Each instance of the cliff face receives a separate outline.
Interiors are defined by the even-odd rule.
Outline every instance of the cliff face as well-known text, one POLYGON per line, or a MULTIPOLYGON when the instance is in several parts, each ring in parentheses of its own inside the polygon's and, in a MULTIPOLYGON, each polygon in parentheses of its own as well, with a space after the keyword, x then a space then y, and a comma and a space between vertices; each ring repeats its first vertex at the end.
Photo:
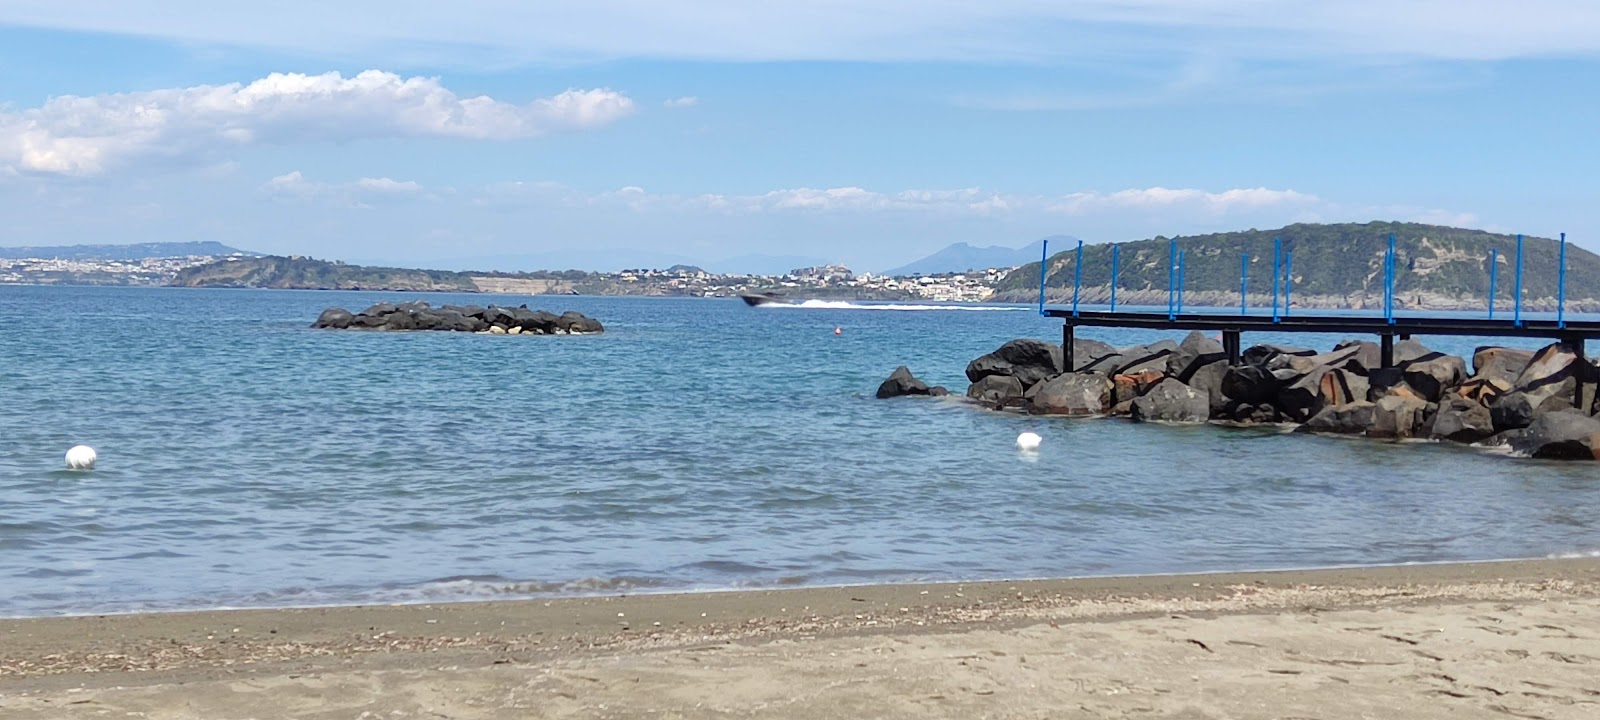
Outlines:
POLYGON ((250 258, 230 258, 180 271, 169 284, 178 287, 416 291, 454 291, 475 292, 480 289, 467 274, 452 272, 359 266, 334 263, 300 257, 265 256, 250 258))
MULTIPOLYGON (((1274 238, 1281 238, 1284 251, 1292 255, 1293 295, 1298 306, 1374 308, 1382 304, 1384 255, 1390 233, 1395 236, 1397 260, 1396 297, 1401 306, 1425 308, 1482 308, 1488 303, 1490 250, 1498 251, 1497 307, 1509 308, 1514 294, 1516 236, 1422 224, 1376 222, 1363 224, 1297 224, 1278 229, 1223 233, 1177 238, 1178 248, 1184 252, 1186 303, 1230 305, 1238 302, 1242 256, 1248 258, 1250 294, 1270 298, 1274 238)), ((1148 294, 1163 305, 1168 284, 1168 238, 1159 238, 1120 243, 1119 302, 1135 302, 1148 294)), ((1556 298, 1559 243, 1552 239, 1528 237, 1524 242, 1524 307, 1553 307, 1556 298)), ((1600 256, 1569 243, 1567 250, 1567 301, 1572 309, 1600 307, 1600 256)), ((1108 294, 1113 243, 1084 247, 1081 300, 1094 303, 1108 294)), ((1030 302, 1038 298, 1039 262, 1033 262, 1008 275, 1001 283, 995 299, 1004 302, 1030 302)), ((1048 295, 1053 299, 1070 297, 1076 270, 1074 249, 1049 258, 1048 295)))

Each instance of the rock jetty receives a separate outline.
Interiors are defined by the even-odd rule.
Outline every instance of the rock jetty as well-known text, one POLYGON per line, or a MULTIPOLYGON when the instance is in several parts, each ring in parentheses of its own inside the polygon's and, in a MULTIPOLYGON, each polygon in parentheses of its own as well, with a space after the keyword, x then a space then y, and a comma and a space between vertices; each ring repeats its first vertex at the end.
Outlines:
POLYGON ((1040 415, 1125 417, 1132 420, 1186 423, 1213 422, 1234 425, 1295 424, 1301 432, 1355 435, 1394 440, 1417 438, 1508 448, 1523 457, 1600 460, 1600 404, 1596 398, 1597 365, 1561 342, 1533 351, 1496 347, 1478 347, 1470 361, 1431 350, 1416 340, 1401 340, 1394 348, 1394 367, 1381 367, 1379 346, 1371 341, 1345 341, 1325 353, 1307 348, 1259 345, 1244 351, 1238 364, 1230 365, 1220 342, 1195 331, 1179 343, 1168 341, 1121 349, 1083 338, 1074 342, 1074 367, 1066 368, 1060 346, 1033 339, 1015 339, 967 364, 968 399, 988 408, 1040 415))
POLYGON ((342 308, 329 308, 312 324, 312 328, 408 331, 452 331, 488 334, 529 335, 576 335, 602 333, 604 329, 601 323, 580 313, 571 311, 558 315, 539 310, 530 310, 526 304, 513 308, 446 305, 436 308, 422 300, 402 304, 380 303, 354 314, 342 308))

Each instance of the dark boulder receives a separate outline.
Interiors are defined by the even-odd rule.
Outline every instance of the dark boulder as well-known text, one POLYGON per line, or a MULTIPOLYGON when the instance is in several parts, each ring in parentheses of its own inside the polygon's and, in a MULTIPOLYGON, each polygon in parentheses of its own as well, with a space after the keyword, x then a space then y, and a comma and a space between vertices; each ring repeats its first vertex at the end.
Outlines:
POLYGON ((1370 387, 1368 378, 1364 371, 1359 371, 1351 367, 1332 369, 1322 375, 1318 382, 1318 393, 1321 406, 1343 405, 1368 399, 1370 387))
POLYGON ((1310 357, 1318 354, 1314 349, 1266 344, 1249 347, 1240 354, 1243 363, 1253 365, 1265 365, 1274 358, 1281 355, 1300 356, 1310 357))
POLYGON ((1475 377, 1464 382, 1453 391, 1455 395, 1474 401, 1486 406, 1490 405, 1499 397, 1512 391, 1510 382, 1496 377, 1475 377))
POLYGON ((1375 369, 1370 371, 1367 376, 1368 384, 1368 400, 1375 402, 1384 397, 1391 396, 1400 396, 1420 399, 1422 396, 1408 385, 1405 380, 1405 373, 1403 369, 1396 367, 1375 369))
MULTIPOLYGON (((1321 382, 1332 370, 1326 366, 1316 368, 1297 377, 1284 377, 1273 403, 1287 419, 1297 422, 1303 422, 1318 412, 1323 406, 1321 382)), ((1277 371, 1273 375, 1288 374, 1283 371, 1277 371)))
POLYGON ((1348 359, 1341 367, 1352 371, 1360 375, 1366 375, 1369 371, 1381 367, 1381 346, 1373 341, 1353 340, 1344 340, 1335 346, 1335 351, 1353 351, 1348 355, 1348 359))
POLYGON ((1112 377, 1113 387, 1112 404, 1130 401, 1140 396, 1165 378, 1162 373, 1152 370, 1148 370, 1133 374, 1120 374, 1112 377))
POLYGON ((1514 391, 1528 394, 1541 399, 1558 396, 1566 398, 1569 403, 1576 405, 1579 399, 1576 392, 1579 381, 1588 379, 1592 374, 1592 367, 1585 358, 1580 358, 1566 344, 1554 343, 1538 350, 1513 384, 1514 391))
POLYGON ((967 396, 993 409, 1023 405, 1025 390, 1017 378, 1007 375, 990 375, 981 378, 968 387, 967 396))
MULTIPOLYGON (((568 311, 556 318, 555 325, 558 332, 565 332, 571 334, 592 334, 602 332, 603 328, 599 322, 576 311, 568 311)), ((538 313, 534 313, 535 317, 531 322, 542 323, 543 319, 538 313)))
POLYGON ((1070 369, 1063 367, 1063 371, 1079 372, 1097 359, 1116 354, 1116 349, 1109 344, 1096 340, 1074 338, 1073 346, 1074 367, 1070 369))
POLYGON ((1309 432, 1356 435, 1364 433, 1372 426, 1376 404, 1363 400, 1325 407, 1305 422, 1299 430, 1309 432))
POLYGON ((1496 398, 1489 407, 1494 428, 1501 432, 1529 427, 1539 415, 1574 408, 1569 400, 1558 395, 1546 397, 1519 391, 1514 391, 1496 398))
POLYGON ((1198 392, 1205 394, 1208 398, 1211 417, 1221 417, 1231 402, 1223 391, 1223 381, 1230 368, 1225 361, 1201 366, 1189 377, 1187 384, 1198 392))
POLYGON ((1210 414, 1210 405, 1208 396, 1173 378, 1166 378, 1142 395, 1132 401, 1131 418, 1136 421, 1150 421, 1196 423, 1208 421, 1210 414))
POLYGON ((1482 404, 1460 396, 1450 396, 1441 402, 1430 424, 1428 433, 1429 437, 1465 443, 1478 442, 1495 434, 1490 410, 1482 404))
POLYGON ((1397 365, 1402 365, 1431 357, 1438 354, 1427 347, 1419 341, 1409 338, 1397 342, 1394 346, 1394 360, 1397 365))
POLYGON ((1509 441, 1513 450, 1535 458, 1569 460, 1592 460, 1600 458, 1600 421, 1578 410, 1563 410, 1541 414, 1523 431, 1512 436, 1509 441))
POLYGON ((998 375, 1015 377, 1025 387, 1029 387, 1041 381, 1060 374, 1063 361, 1062 352, 1059 347, 1047 342, 1031 339, 1018 339, 1007 342, 995 351, 974 360, 966 367, 968 380, 974 383, 987 376, 998 375))
POLYGON ((1116 370, 1116 374, 1134 374, 1149 370, 1165 372, 1169 357, 1175 354, 1180 347, 1168 339, 1156 343, 1119 350, 1122 359, 1116 370))
POLYGON ((1105 414, 1111 405, 1112 382, 1105 376, 1094 373, 1072 373, 1059 376, 1042 382, 1029 390, 1028 411, 1033 414, 1048 415, 1084 416, 1105 414))
POLYGON ((379 302, 369 307, 358 314, 368 316, 381 316, 391 314, 399 311, 400 307, 392 303, 379 302))
POLYGON ((1280 380, 1270 371, 1258 364, 1246 364, 1228 368, 1222 379, 1221 391, 1225 396, 1236 402, 1254 405, 1273 402, 1280 387, 1280 380))
POLYGON ((1376 401, 1372 410, 1372 421, 1367 433, 1370 437, 1400 439, 1417 437, 1423 428, 1428 403, 1418 398, 1395 395, 1388 395, 1376 401))
POLYGON ((1431 353, 1401 364, 1405 383, 1427 401, 1439 402, 1447 391, 1458 386, 1466 380, 1465 362, 1458 357, 1436 353, 1431 353))
POLYGON ((503 328, 509 328, 517 325, 516 318, 510 310, 495 306, 490 306, 484 310, 483 317, 486 323, 493 326, 499 326, 503 328))
POLYGON ((1492 346, 1477 347, 1473 355, 1473 377, 1498 379, 1509 385, 1513 385, 1532 359, 1535 352, 1527 350, 1492 346))
POLYGON ((1226 361, 1226 356, 1221 343, 1197 331, 1193 331, 1179 344, 1176 350, 1167 359, 1166 374, 1184 383, 1189 383, 1194 374, 1206 365, 1226 361))
POLYGON ((931 388, 922 381, 914 376, 906 366, 898 366, 878 388, 875 396, 880 399, 884 399, 911 395, 926 396, 931 394, 931 388))
POLYGON ((386 330, 395 330, 400 331, 421 329, 416 315, 409 312, 396 312, 383 316, 383 323, 381 327, 386 330))
POLYGON ((341 308, 328 308, 322 312, 316 321, 312 324, 312 328, 345 329, 350 327, 356 316, 341 308))

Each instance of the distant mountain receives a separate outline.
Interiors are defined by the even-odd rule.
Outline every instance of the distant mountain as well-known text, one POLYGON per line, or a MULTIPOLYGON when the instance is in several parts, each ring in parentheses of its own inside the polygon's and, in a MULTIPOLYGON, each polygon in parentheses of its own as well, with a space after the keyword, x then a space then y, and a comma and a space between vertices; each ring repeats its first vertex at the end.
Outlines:
POLYGON ((953 244, 929 256, 886 272, 890 276, 927 275, 1019 266, 1039 259, 1045 240, 1049 241, 1051 245, 1061 248, 1076 244, 1077 238, 1064 235, 1057 235, 1039 240, 1020 248, 1012 248, 1000 246, 974 246, 964 242, 953 244))
POLYGON ((257 253, 241 250, 211 241, 190 242, 160 242, 129 244, 92 244, 46 247, 0 247, 0 258, 14 259, 33 258, 72 260, 139 260, 151 258, 162 258, 196 256, 222 256, 234 254, 257 255, 257 253))
MULTIPOLYGON (((1276 229, 1229 232, 1176 238, 1178 249, 1184 253, 1184 290, 1196 306, 1238 304, 1242 257, 1249 259, 1248 285, 1254 304, 1271 292, 1274 238, 1281 239, 1284 252, 1292 257, 1293 296, 1297 304, 1325 307, 1370 308, 1381 306, 1383 294, 1383 262, 1389 235, 1396 237, 1396 300, 1402 307, 1478 309, 1488 304, 1490 250, 1498 252, 1497 307, 1508 310, 1513 299, 1516 236, 1483 231, 1414 223, 1376 222, 1361 224, 1296 224, 1276 229)), ((1086 246, 1083 257, 1082 296, 1085 302, 1104 302, 1110 287, 1112 248, 1120 247, 1119 298, 1128 303, 1164 303, 1169 281, 1169 239, 1161 238, 1086 246)), ((1559 243, 1553 239, 1525 237, 1523 292, 1525 307, 1553 309, 1557 293, 1559 243)), ((1600 255, 1568 244, 1566 297, 1569 309, 1593 307, 1600 301, 1600 255)), ((1014 271, 1001 281, 993 300, 1000 302, 1032 302, 1038 297, 1039 265, 1037 260, 1014 271)), ((1070 297, 1076 273, 1074 253, 1065 248, 1049 257, 1048 293, 1053 300, 1070 297)))

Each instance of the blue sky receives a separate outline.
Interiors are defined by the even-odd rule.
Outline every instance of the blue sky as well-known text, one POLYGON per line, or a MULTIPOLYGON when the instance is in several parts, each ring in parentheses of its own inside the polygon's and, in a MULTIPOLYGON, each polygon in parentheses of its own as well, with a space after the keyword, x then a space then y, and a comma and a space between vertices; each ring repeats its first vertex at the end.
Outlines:
POLYGON ((1316 221, 1416 220, 1549 236, 1565 230, 1576 243, 1600 251, 1600 147, 1592 130, 1600 102, 1600 4, 1568 0, 1453 0, 1305 2, 1285 0, 993 0, 987 3, 894 0, 649 3, 640 0, 270 3, 164 0, 0 0, 0 214, 9 219, 0 246, 211 239, 258 251, 372 262, 466 268, 617 267, 689 261, 720 269, 761 270, 805 257, 882 270, 958 241, 1016 246, 1058 232, 1096 242, 1316 221))

